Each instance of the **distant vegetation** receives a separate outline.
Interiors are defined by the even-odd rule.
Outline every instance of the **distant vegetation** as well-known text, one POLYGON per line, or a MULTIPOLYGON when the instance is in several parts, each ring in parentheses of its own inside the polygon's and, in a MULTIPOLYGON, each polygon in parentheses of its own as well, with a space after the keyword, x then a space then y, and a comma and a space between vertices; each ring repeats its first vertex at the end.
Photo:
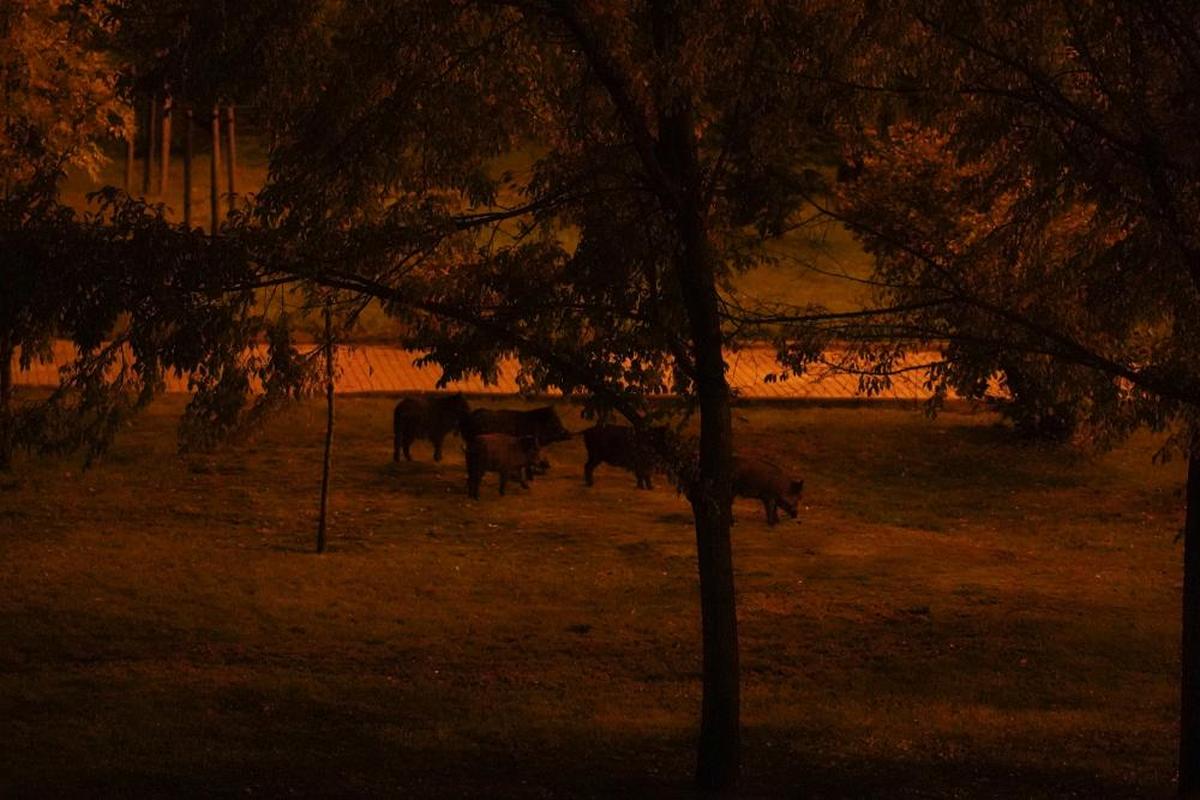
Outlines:
MULTIPOLYGON (((767 244, 765 252, 771 260, 734 276, 733 289, 744 302, 770 302, 798 306, 818 305, 837 312, 860 308, 870 300, 869 286, 864 282, 871 274, 870 258, 842 225, 829 221, 789 233, 767 244)), ((81 211, 89 208, 88 195, 104 186, 122 186, 124 179, 124 153, 111 147, 109 157, 95 178, 82 170, 71 170, 63 184, 63 202, 81 211)), ((238 182, 240 194, 255 194, 267 181, 267 154, 259 135, 243 135, 238 142, 238 182)), ((385 343, 398 341, 399 323, 385 315, 377 303, 372 303, 348 334, 352 341, 385 343)), ((211 224, 208 199, 209 149, 199 134, 193 169, 197 177, 192 191, 194 224, 207 230, 211 224)), ((166 205, 168 218, 179 221, 182 207, 182 163, 175 146, 167 195, 153 194, 146 199, 166 205)), ((530 155, 525 151, 498 160, 493 169, 527 173, 530 155)), ((310 315, 309 327, 317 326, 316 314, 310 315)), ((141 159, 134 169, 140 183, 141 159)), ((298 297, 294 305, 298 309, 301 303, 298 297)))

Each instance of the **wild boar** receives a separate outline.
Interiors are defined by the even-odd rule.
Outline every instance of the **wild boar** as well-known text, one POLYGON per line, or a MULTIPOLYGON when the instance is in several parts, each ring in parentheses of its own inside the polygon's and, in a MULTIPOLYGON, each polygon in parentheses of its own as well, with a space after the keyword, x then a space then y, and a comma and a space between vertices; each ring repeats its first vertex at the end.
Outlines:
POLYGON ((499 476, 499 493, 504 496, 507 482, 511 478, 516 479, 523 488, 527 488, 526 473, 544 473, 549 467, 548 462, 541 457, 537 440, 531 436, 518 437, 497 433, 490 433, 470 437, 466 443, 467 486, 470 498, 478 499, 482 477, 487 472, 497 472, 499 476))
POLYGON ((634 428, 620 425, 598 424, 582 433, 587 453, 587 460, 584 466, 585 485, 594 486, 594 471, 599 464, 605 463, 634 472, 638 489, 652 489, 652 474, 659 466, 659 457, 654 445, 654 437, 662 437, 667 429, 660 427, 653 427, 639 437, 634 428))
POLYGON ((417 438, 427 438, 434 446, 434 461, 440 461, 442 457, 442 445, 446 434, 459 430, 470 411, 467 401, 461 393, 443 396, 423 395, 405 397, 398 402, 393 412, 393 461, 398 462, 402 450, 406 460, 412 460, 410 448, 417 438))
POLYGON ((782 507, 792 518, 796 518, 804 484, 803 480, 789 478, 781 468, 767 460, 735 454, 733 458, 733 496, 761 499, 765 510, 768 524, 774 526, 779 520, 777 508, 782 507))
POLYGON ((524 411, 497 409, 477 409, 465 417, 462 430, 465 440, 479 435, 498 433, 518 437, 531 436, 535 438, 539 447, 569 439, 571 435, 562 424, 554 408, 549 406, 524 411))

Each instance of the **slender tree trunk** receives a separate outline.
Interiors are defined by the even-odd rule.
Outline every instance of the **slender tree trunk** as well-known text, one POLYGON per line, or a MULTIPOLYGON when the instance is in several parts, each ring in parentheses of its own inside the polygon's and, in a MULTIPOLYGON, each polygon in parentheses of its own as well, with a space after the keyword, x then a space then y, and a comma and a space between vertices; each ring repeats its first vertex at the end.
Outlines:
POLYGON ((676 235, 675 271, 687 314, 701 423, 699 474, 688 490, 695 515, 703 639, 703 704, 696 773, 697 784, 705 793, 727 793, 736 787, 740 770, 740 704, 737 623, 730 534, 732 479, 732 434, 729 391, 724 372, 723 343, 713 254, 707 224, 709 210, 698 155, 692 99, 669 65, 684 63, 683 32, 680 25, 682 0, 658 0, 650 4, 655 54, 664 67, 653 86, 658 114, 657 134, 641 117, 640 103, 629 95, 620 62, 593 37, 571 3, 553 4, 613 99, 616 110, 624 118, 668 223, 676 235))
POLYGON ((220 155, 221 146, 220 141, 220 124, 219 107, 214 104, 211 114, 211 136, 212 148, 210 170, 210 196, 211 232, 214 236, 218 233, 220 216, 219 211, 219 193, 220 155))
POLYGON ((701 598, 704 677, 701 728, 697 757, 696 781, 703 790, 722 792, 733 789, 740 773, 740 696, 738 640, 730 524, 731 516, 732 429, 729 391, 725 377, 721 334, 714 277, 704 227, 696 220, 685 224, 684 262, 680 278, 690 321, 701 420, 699 478, 690 498, 694 510, 701 598))
POLYGON ((1181 720, 1179 762, 1179 795, 1184 798, 1200 798, 1200 452, 1197 447, 1197 437, 1194 433, 1189 455, 1186 492, 1186 512, 1184 534, 1181 671, 1181 720))
POLYGON ((143 173, 142 192, 143 196, 149 196, 153 186, 153 176, 155 149, 155 144, 158 128, 157 95, 152 93, 147 102, 147 116, 145 151, 143 155, 144 168, 143 173))
MULTIPOLYGON (((700 412, 700 451, 698 480, 689 497, 694 511, 701 598, 703 653, 703 694, 701 728, 697 754, 696 781, 703 791, 725 794, 735 789, 740 773, 740 679, 736 603, 730 530, 732 490, 732 432, 730 394, 726 379, 715 265, 707 225, 703 186, 690 103, 678 99, 660 112, 659 151, 661 162, 679 190, 676 201, 667 205, 667 216, 674 219, 679 240, 676 270, 688 319, 700 412)), ((670 39, 678 34, 673 19, 663 20, 663 44, 670 48, 670 39)))
POLYGON ((185 229, 192 230, 192 193, 193 189, 192 178, 193 149, 194 145, 194 117, 192 109, 189 105, 185 113, 184 122, 185 126, 184 141, 183 174, 183 216, 185 229))
POLYGON ((15 353, 11 334, 5 333, 0 339, 0 471, 10 470, 13 448, 12 396, 13 392, 13 374, 12 365, 15 353))
POLYGON ((125 161, 124 188, 126 193, 131 195, 134 190, 136 151, 136 112, 132 116, 134 120, 126 132, 125 142, 126 146, 125 157, 125 161))
MULTIPOLYGON (((11 468, 12 446, 11 402, 13 382, 12 371, 12 363, 15 349, 12 329, 0 333, 0 471, 6 471, 11 468)), ((0 133, 7 136, 11 120, 10 115, 11 91, 8 68, 6 63, 0 73, 0 80, 3 84, 3 128, 0 133)), ((11 182, 11 165, 6 162, 3 171, 2 199, 7 204, 12 189, 11 182)), ((16 6, 5 8, 0 20, 0 33, 7 35, 11 27, 13 12, 20 12, 16 6)))
MULTIPOLYGON (((11 331, 4 331, 0 336, 0 472, 11 469, 12 445, 12 427, 10 423, 12 386, 12 364, 14 352, 13 339, 11 331)), ((7 63, 0 71, 0 80, 3 86, 3 127, 0 131, 0 135, 8 136, 8 130, 11 123, 10 117, 11 91, 8 68, 7 63)), ((2 198, 6 206, 9 200, 12 188, 11 183, 11 165, 6 161, 3 168, 2 191, 2 198)), ((12 14, 18 9, 6 6, 0 19, 0 32, 6 35, 10 31, 12 14)))
POLYGON ((231 105, 226 107, 226 128, 227 156, 226 161, 228 189, 228 208, 231 215, 236 209, 236 170, 237 166, 235 112, 234 107, 231 105))
POLYGON ((323 468, 320 495, 320 501, 316 548, 316 553, 324 553, 326 546, 328 496, 331 468, 331 457, 334 421, 334 345, 332 331, 332 314, 331 301, 327 300, 324 309, 326 401, 326 427, 324 443, 323 468))
POLYGON ((159 194, 165 200, 168 191, 169 183, 172 125, 173 102, 171 96, 164 96, 161 114, 161 140, 160 153, 161 157, 160 166, 159 194))

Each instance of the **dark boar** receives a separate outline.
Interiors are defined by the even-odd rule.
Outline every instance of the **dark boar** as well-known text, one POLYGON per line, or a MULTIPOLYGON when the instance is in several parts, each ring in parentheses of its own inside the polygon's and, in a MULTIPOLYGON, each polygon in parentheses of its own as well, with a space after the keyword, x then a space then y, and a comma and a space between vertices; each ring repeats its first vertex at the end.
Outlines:
POLYGON ((434 461, 441 461, 443 440, 448 433, 459 430, 470 411, 467 401, 460 392, 452 395, 440 396, 425 395, 405 397, 399 401, 394 410, 393 419, 394 447, 393 460, 398 462, 402 450, 406 460, 411 460, 410 447, 417 438, 427 438, 434 446, 434 461))
POLYGON ((490 433, 469 437, 466 447, 466 456, 468 492, 470 497, 478 499, 480 486, 484 472, 495 472, 499 473, 499 493, 504 496, 507 482, 511 478, 516 479, 523 488, 528 488, 526 481, 526 471, 544 473, 550 466, 540 455, 537 440, 531 436, 517 437, 499 433, 490 433))
POLYGON ((477 409, 465 417, 463 428, 464 439, 469 439, 478 435, 499 433, 517 437, 531 436, 535 438, 539 447, 568 439, 571 435, 562 424, 554 408, 550 406, 524 411, 497 409, 477 409))
POLYGON ((765 509, 768 525, 776 525, 779 520, 777 508, 781 507, 793 518, 797 517, 798 505, 803 489, 804 481, 792 479, 778 466, 761 458, 754 458, 735 454, 733 458, 733 495, 743 497, 760 499, 765 509))
POLYGON ((599 424, 586 430, 582 433, 587 452, 587 460, 584 467, 585 484, 589 486, 594 484, 594 470, 602 462, 634 472, 638 489, 652 489, 651 477, 659 464, 659 456, 654 446, 665 433, 665 429, 661 427, 650 428, 640 437, 633 427, 607 424, 599 424))

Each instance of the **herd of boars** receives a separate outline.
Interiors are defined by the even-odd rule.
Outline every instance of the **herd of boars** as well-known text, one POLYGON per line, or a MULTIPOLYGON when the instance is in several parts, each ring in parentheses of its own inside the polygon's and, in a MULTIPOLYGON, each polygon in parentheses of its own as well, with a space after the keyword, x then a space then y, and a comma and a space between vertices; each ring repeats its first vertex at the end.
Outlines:
MULTIPOLYGON (((465 445, 468 496, 477 499, 484 474, 495 471, 499 477, 499 492, 503 495, 510 480, 515 480, 525 489, 536 474, 543 474, 550 466, 541 453, 542 447, 569 439, 574 435, 564 427, 553 406, 525 410, 471 409, 465 397, 460 393, 448 395, 412 395, 399 400, 393 412, 393 461, 412 460, 411 445, 419 439, 427 439, 434 447, 434 461, 441 461, 444 439, 451 433, 459 433, 465 445)), ((663 470, 660 454, 666 441, 667 428, 655 427, 640 435, 630 426, 600 423, 581 432, 588 457, 583 467, 585 484, 593 486, 595 469, 603 463, 633 472, 639 489, 652 489, 652 475, 663 470)), ((782 468, 764 459, 735 453, 733 461, 733 495, 761 500, 769 526, 779 522, 779 508, 796 519, 804 481, 789 477, 782 468)))

